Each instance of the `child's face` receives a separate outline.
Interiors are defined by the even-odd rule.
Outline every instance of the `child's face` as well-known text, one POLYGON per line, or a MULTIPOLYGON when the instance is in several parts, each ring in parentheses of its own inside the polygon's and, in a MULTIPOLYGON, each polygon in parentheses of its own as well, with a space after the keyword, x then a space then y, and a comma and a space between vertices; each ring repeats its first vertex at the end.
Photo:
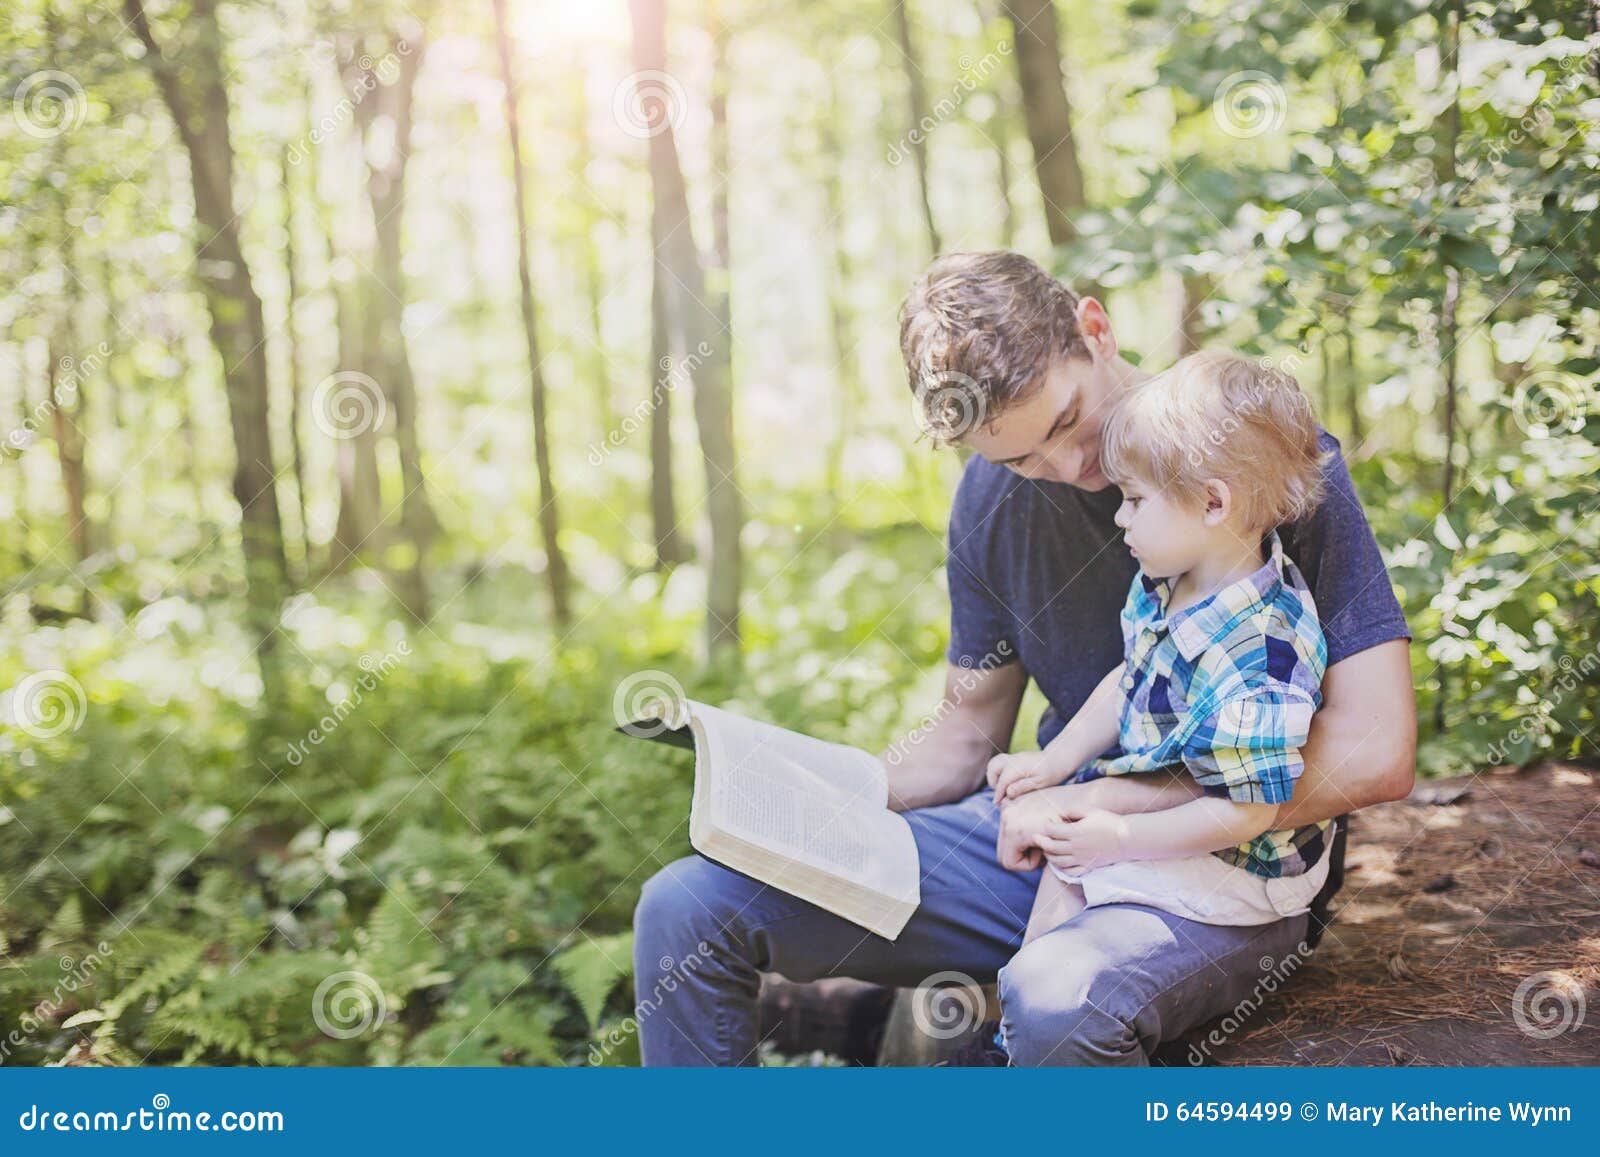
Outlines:
POLYGON ((1122 485, 1123 501, 1115 516, 1115 522, 1124 532, 1124 540, 1145 574, 1154 579, 1169 579, 1189 572, 1215 548, 1215 527, 1208 524, 1205 504, 1184 502, 1173 498, 1161 489, 1138 480, 1129 480, 1122 485))

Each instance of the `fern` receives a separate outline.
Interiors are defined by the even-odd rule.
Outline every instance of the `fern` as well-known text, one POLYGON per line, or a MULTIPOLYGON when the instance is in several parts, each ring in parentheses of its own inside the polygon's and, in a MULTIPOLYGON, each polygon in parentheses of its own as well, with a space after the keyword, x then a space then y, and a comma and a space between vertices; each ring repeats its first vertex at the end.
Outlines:
POLYGON ((632 974, 632 955, 633 933, 625 932, 597 938, 585 937, 583 942, 552 959, 550 965, 577 1001, 592 1031, 599 1026, 607 999, 620 980, 632 974))

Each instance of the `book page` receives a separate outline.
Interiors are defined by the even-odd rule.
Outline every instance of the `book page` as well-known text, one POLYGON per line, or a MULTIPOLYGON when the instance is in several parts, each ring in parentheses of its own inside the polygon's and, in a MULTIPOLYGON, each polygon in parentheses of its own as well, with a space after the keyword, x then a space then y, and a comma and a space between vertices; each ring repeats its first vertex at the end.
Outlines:
POLYGON ((781 775, 788 776, 797 770, 818 782, 819 789, 837 793, 845 800, 887 808, 887 771, 876 757, 854 748, 817 739, 694 702, 692 712, 717 739, 717 747, 728 768, 759 772, 763 763, 769 764, 781 775))
POLYGON ((803 782, 770 770, 763 772, 712 776, 709 797, 710 817, 716 828, 774 853, 770 882, 789 889, 812 879, 808 868, 899 899, 916 898, 918 887, 916 847, 903 818, 876 805, 849 801, 834 795, 818 796, 805 792, 803 782))

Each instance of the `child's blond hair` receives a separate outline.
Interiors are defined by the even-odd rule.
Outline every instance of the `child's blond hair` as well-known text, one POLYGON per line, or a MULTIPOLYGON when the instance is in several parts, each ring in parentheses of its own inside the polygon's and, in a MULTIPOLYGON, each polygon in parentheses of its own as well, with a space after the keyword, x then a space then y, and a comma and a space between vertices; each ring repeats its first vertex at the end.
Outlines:
POLYGON ((1230 351, 1203 351, 1185 357, 1169 369, 1133 389, 1105 425, 1101 462, 1106 476, 1119 484, 1137 481, 1192 504, 1202 501, 1208 479, 1227 481, 1247 528, 1258 531, 1297 521, 1314 510, 1322 495, 1324 454, 1319 445, 1320 431, 1308 399, 1292 375, 1230 351))

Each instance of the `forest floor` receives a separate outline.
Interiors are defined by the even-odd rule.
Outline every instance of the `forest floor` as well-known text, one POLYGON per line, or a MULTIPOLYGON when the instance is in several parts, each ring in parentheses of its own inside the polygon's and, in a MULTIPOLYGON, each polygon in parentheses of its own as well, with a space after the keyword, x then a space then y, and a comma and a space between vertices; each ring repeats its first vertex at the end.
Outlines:
MULTIPOLYGON (((1557 763, 1530 770, 1497 769, 1466 777, 1425 781, 1405 800, 1366 809, 1352 817, 1343 888, 1335 901, 1335 918, 1313 956, 1263 973, 1273 978, 1253 1006, 1205 1025, 1160 1050, 1157 1063, 1241 1065, 1600 1065, 1600 769, 1557 763)), ((851 1063, 929 1064, 945 1059, 962 1041, 921 1039, 901 999, 884 1028, 892 991, 844 979, 797 986, 773 977, 763 986, 764 1027, 779 1054, 817 1050, 851 1063)))
MULTIPOLYGON (((1221 1064, 1490 1065, 1600 1064, 1600 770, 1552 763, 1530 771, 1496 770, 1457 779, 1426 781, 1405 801, 1373 807, 1352 816, 1344 886, 1336 901, 1336 916, 1314 956, 1211 1057, 1221 1064)), ((1186 1044, 1202 1046, 1214 1024, 1190 1035, 1186 1044)))

